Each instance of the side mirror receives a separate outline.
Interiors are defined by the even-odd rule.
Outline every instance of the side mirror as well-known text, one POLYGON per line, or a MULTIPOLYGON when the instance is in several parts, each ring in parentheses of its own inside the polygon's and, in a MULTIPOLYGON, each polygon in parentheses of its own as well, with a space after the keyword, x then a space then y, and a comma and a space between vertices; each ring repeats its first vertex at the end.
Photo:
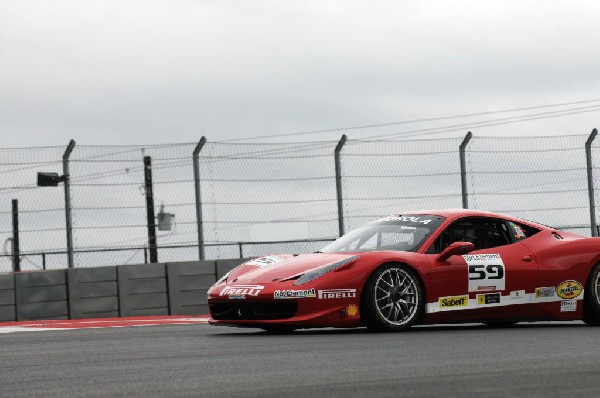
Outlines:
POLYGON ((470 242, 454 242, 445 249, 436 257, 436 261, 440 262, 444 262, 452 256, 457 255, 463 255, 468 253, 474 250, 474 244, 470 242))

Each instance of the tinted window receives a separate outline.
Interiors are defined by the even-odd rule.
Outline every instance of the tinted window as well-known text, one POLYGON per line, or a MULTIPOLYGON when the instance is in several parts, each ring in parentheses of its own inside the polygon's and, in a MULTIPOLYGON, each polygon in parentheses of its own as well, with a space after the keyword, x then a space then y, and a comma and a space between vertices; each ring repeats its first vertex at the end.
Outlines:
POLYGON ((534 235, 540 231, 535 228, 528 226, 524 224, 511 222, 509 220, 508 224, 509 232, 514 240, 522 240, 534 235))
POLYGON ((470 242, 474 244, 476 250, 490 248, 509 244, 513 242, 510 236, 513 232, 509 230, 505 221, 499 219, 480 217, 462 218, 447 227, 429 249, 427 253, 434 254, 440 253, 453 242, 470 242))
POLYGON ((390 250, 407 251, 415 251, 419 249, 424 241, 437 229, 444 219, 443 217, 424 215, 399 215, 381 218, 370 223, 345 235, 323 248, 321 252, 345 252, 368 251, 390 250))

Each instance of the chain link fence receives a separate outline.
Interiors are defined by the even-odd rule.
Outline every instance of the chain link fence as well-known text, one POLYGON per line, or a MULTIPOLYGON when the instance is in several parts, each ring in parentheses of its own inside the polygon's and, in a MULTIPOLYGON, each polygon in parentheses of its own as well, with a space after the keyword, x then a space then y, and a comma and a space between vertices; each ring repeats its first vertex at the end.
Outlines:
MULTIPOLYGON (((461 169, 459 149, 463 138, 442 139, 377 141, 356 140, 266 144, 207 143, 199 147, 197 143, 139 146, 76 146, 68 159, 73 241, 73 266, 81 267, 150 262, 150 253, 144 157, 151 157, 154 216, 173 214, 169 229, 156 228, 158 261, 165 262, 198 260, 201 241, 206 259, 238 258, 285 252, 301 253, 316 251, 339 235, 340 228, 349 231, 377 217, 401 211, 463 207, 462 188, 467 189, 469 208, 506 213, 586 235, 591 235, 588 171, 585 145, 588 135, 570 135, 557 137, 472 138, 465 147, 465 167, 461 169), (198 147, 198 184, 195 181, 193 154, 198 147), (334 148, 343 143, 338 156, 334 148), (466 177, 466 186, 462 186, 461 175, 466 177), (336 176, 336 155, 340 173, 336 176), (201 195, 196 201, 196 187, 201 195)), ((0 273, 13 270, 13 224, 12 199, 18 199, 21 270, 65 268, 68 264, 65 224, 65 195, 64 182, 57 187, 37 187, 36 172, 63 172, 63 157, 66 147, 0 149, 0 215, 0 273)), ((593 182, 598 182, 600 165, 600 143, 593 142, 590 150, 593 182)), ((598 191, 593 191, 594 203, 598 203, 598 191)))

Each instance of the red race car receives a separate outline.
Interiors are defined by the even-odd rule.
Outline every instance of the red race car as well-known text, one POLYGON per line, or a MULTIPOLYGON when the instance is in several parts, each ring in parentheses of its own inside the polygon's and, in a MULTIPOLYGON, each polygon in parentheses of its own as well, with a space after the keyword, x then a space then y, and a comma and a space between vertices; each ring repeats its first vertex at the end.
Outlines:
POLYGON ((220 279, 209 291, 210 324, 257 327, 273 331, 318 327, 365 327, 377 331, 400 331, 417 324, 481 322, 494 326, 509 326, 520 321, 563 320, 582 320, 593 326, 600 326, 600 238, 589 238, 509 216, 480 211, 462 210, 442 210, 393 215, 376 220, 339 238, 316 253, 297 255, 272 255, 245 262, 220 279))

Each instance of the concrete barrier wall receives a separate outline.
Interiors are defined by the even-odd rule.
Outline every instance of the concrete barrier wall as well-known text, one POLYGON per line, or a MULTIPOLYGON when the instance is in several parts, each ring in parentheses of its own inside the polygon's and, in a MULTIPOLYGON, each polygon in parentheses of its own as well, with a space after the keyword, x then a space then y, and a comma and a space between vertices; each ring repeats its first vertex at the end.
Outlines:
POLYGON ((0 275, 0 321, 16 321, 16 304, 15 297, 14 278, 14 274, 6 274, 4 275, 0 275))
POLYGON ((71 269, 67 270, 68 287, 70 308, 70 317, 73 319, 90 318, 119 317, 119 297, 116 267, 99 267, 97 268, 89 268, 71 269))
POLYGON ((54 270, 50 271, 41 271, 14 273, 15 283, 16 306, 17 320, 54 319, 69 319, 69 310, 68 295, 66 277, 66 270, 54 270))
POLYGON ((167 277, 165 264, 124 265, 117 267, 119 299, 120 309, 120 316, 124 317, 137 316, 164 315, 169 315, 169 303, 167 291, 167 277))
POLYGON ((216 265, 215 261, 204 261, 200 262, 190 262, 168 263, 167 266, 169 301, 169 309, 171 315, 191 315, 208 314, 207 295, 207 290, 216 282, 216 265))
POLYGON ((147 264, 45 271, 31 271, 7 274, 0 274, 0 321, 58 319, 69 319, 165 315, 189 315, 208 314, 206 292, 219 278, 248 259, 184 262, 161 264, 147 264))

